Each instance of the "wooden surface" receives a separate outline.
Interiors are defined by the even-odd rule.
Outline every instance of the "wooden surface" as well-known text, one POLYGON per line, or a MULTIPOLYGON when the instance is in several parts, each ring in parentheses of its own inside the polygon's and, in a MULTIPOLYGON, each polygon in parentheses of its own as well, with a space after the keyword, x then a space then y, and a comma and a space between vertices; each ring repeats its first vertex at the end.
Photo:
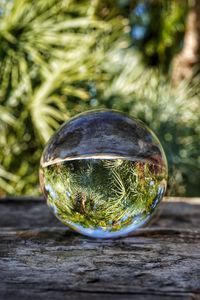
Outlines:
POLYGON ((161 299, 167 300, 172 299, 200 299, 200 199, 194 198, 174 198, 166 199, 159 207, 159 216, 149 227, 138 230, 134 235, 124 238, 112 240, 98 240, 86 238, 68 230, 52 216, 42 199, 36 198, 0 199, 0 299, 35 299, 48 299, 52 300, 63 299, 91 299, 100 300, 109 299, 123 300, 136 299, 140 300, 161 299))

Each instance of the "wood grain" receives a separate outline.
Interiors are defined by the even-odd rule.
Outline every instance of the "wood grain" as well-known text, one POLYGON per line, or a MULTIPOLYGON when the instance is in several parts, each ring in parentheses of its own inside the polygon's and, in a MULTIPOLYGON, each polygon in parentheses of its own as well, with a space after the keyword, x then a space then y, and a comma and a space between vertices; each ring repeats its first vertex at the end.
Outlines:
POLYGON ((200 299, 200 233, 199 229, 200 211, 200 198, 170 198, 164 200, 159 209, 159 217, 155 218, 151 225, 140 230, 128 237, 112 240, 97 240, 84 237, 70 231, 54 218, 41 198, 9 198, 11 199, 0 199, 0 299, 66 299, 116 299, 122 300, 136 299, 140 300, 161 299, 200 299))

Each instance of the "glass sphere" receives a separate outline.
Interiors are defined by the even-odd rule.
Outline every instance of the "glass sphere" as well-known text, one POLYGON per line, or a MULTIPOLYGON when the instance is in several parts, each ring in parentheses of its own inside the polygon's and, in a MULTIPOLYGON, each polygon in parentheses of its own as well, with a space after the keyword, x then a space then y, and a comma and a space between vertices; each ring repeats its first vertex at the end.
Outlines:
POLYGON ((145 224, 152 215, 165 193, 167 178, 167 164, 165 154, 159 141, 149 128, 139 120, 111 110, 100 111, 96 110, 84 113, 74 117, 62 125, 52 137, 45 148, 41 159, 40 174, 40 184, 48 205, 59 220, 67 226, 80 233, 91 237, 102 238, 116 237, 126 235, 145 224))

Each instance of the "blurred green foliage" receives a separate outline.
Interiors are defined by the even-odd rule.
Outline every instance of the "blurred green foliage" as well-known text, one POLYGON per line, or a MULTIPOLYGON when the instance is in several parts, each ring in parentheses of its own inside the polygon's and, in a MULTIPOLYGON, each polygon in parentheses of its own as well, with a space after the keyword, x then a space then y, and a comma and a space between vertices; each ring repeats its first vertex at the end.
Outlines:
POLYGON ((186 0, 181 1, 181 6, 179 1, 166 1, 137 1, 135 7, 129 15, 132 27, 132 31, 133 43, 136 47, 143 55, 143 59, 148 65, 155 66, 159 66, 165 72, 169 71, 170 63, 174 55, 180 51, 182 46, 183 35, 185 30, 185 21, 188 8, 188 4, 186 0))
POLYGON ((166 72, 169 68, 171 60, 181 46, 181 39, 177 39, 184 33, 184 20, 187 9, 186 5, 179 5, 172 1, 159 7, 148 4, 143 12, 138 13, 139 1, 59 0, 39 1, 22 0, 2 1, 0 3, 0 164, 0 195, 9 194, 28 194, 35 195, 39 193, 38 176, 39 162, 43 147, 56 128, 71 115, 93 108, 105 107, 118 109, 140 118, 152 128, 161 140, 166 152, 170 168, 170 176, 169 193, 173 195, 198 195, 199 187, 198 170, 200 166, 199 150, 200 146, 200 94, 198 77, 191 84, 184 82, 177 88, 173 88, 166 72), (139 25, 144 12, 148 21, 145 25, 146 34, 137 39, 134 35, 134 26, 139 25), (157 16, 160 11, 159 27, 157 16))

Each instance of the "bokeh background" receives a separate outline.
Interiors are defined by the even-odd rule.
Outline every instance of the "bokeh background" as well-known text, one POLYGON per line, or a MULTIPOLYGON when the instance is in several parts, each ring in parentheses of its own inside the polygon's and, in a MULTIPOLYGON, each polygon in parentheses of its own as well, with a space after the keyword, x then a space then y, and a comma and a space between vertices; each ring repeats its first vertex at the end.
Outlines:
POLYGON ((200 171, 200 77, 199 73, 200 61, 200 0, 147 1, 129 0, 93 0, 89 1, 79 0, 0 0, 0 195, 36 195, 40 193, 38 179, 39 160, 45 144, 59 125, 71 116, 90 109, 109 108, 120 110, 143 120, 158 136, 166 152, 169 165, 169 178, 168 195, 200 196, 199 179, 200 171))

